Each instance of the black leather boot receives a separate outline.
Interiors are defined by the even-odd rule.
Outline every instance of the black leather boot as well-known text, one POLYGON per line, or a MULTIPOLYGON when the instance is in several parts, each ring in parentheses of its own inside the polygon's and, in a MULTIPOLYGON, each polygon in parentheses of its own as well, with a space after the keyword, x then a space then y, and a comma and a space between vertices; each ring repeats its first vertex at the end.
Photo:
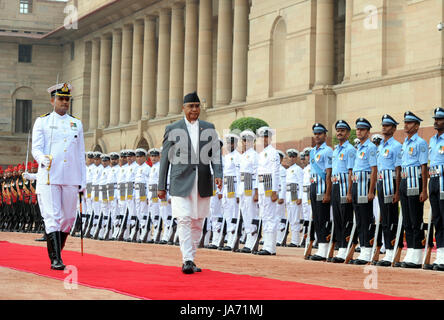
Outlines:
POLYGON ((61 236, 61 250, 63 250, 68 236, 69 234, 70 233, 60 232, 61 236))
POLYGON ((61 231, 58 231, 47 234, 47 243, 48 253, 51 263, 51 269, 56 270, 64 270, 65 266, 61 258, 61 231))

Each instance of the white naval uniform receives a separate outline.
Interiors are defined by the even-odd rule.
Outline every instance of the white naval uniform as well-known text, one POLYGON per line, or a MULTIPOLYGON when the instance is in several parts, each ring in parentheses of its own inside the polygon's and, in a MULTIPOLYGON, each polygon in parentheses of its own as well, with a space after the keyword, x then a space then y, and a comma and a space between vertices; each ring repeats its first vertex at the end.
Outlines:
POLYGON ((55 112, 51 113, 36 119, 33 129, 32 138, 32 154, 34 158, 39 164, 37 176, 36 192, 38 196, 38 201, 42 216, 44 220, 46 233, 51 233, 56 231, 69 232, 76 218, 76 208, 78 199, 79 185, 82 190, 86 187, 86 175, 85 152, 83 129, 81 121, 67 114, 61 116, 55 112), (50 155, 53 157, 49 173, 46 167, 42 167, 42 161, 45 155, 50 155), (48 185, 48 175, 50 184, 48 185))
POLYGON ((134 193, 135 195, 135 208, 137 217, 141 223, 144 216, 147 216, 148 212, 147 191, 147 187, 149 179, 150 171, 150 166, 145 162, 141 165, 136 166, 135 183, 136 184, 134 193), (141 186, 144 190, 140 190, 141 186))
POLYGON ((311 177, 311 167, 309 163, 303 170, 304 175, 303 176, 303 188, 308 190, 308 192, 303 192, 302 199, 302 214, 303 220, 308 221, 310 220, 311 212, 311 206, 309 203, 309 193, 311 182, 310 183, 311 177))
POLYGON ((163 227, 161 241, 168 241, 169 239, 173 219, 172 218, 172 213, 170 200, 169 191, 170 176, 171 170, 171 164, 170 167, 168 171, 167 179, 167 183, 165 199, 160 200, 160 216, 162 219, 163 223, 163 227))
POLYGON ((283 241, 283 232, 285 232, 286 220, 286 200, 285 202, 286 196, 286 169, 281 164, 279 170, 280 179, 278 195, 278 199, 284 200, 283 204, 276 203, 276 223, 278 227, 277 238, 277 243, 282 239, 283 241))
POLYGON ((137 217, 136 212, 134 194, 134 185, 137 163, 134 161, 132 164, 127 166, 125 170, 125 181, 127 186, 126 191, 127 191, 126 198, 126 203, 128 210, 128 218, 124 235, 125 241, 129 236, 130 226, 135 226, 137 217))
MULTIPOLYGON (((218 189, 215 183, 213 182, 213 195, 210 200, 210 218, 209 218, 213 235, 211 244, 218 247, 222 229, 223 216, 222 207, 222 191, 218 189), (218 197, 221 196, 221 198, 218 197)), ((210 165, 210 173, 211 171, 213 181, 214 181, 214 172, 212 167, 210 165)))
POLYGON ((235 149, 235 150, 227 154, 223 158, 223 197, 222 201, 223 215, 225 219, 227 227, 227 242, 228 246, 232 247, 232 240, 234 240, 234 234, 236 227, 236 223, 232 223, 232 219, 238 219, 239 205, 237 201, 237 193, 238 183, 240 180, 240 174, 239 170, 240 164, 240 160, 241 156, 239 152, 235 149), (234 179, 234 192, 229 192, 228 188, 227 179, 234 179))
POLYGON ((125 216, 127 208, 126 193, 126 169, 129 165, 127 163, 122 166, 119 166, 118 172, 117 175, 118 197, 118 207, 117 211, 118 213, 115 220, 114 225, 116 227, 122 224, 123 224, 123 220, 125 216))
POLYGON ((276 252, 276 235, 277 231, 276 214, 276 202, 272 202, 271 197, 272 192, 279 192, 280 170, 280 157, 277 151, 272 145, 268 145, 264 150, 259 153, 258 158, 258 183, 259 205, 259 215, 262 220, 264 244, 262 249, 266 250, 272 254, 276 252), (263 175, 271 176, 271 189, 267 188, 263 175))
POLYGON ((257 231, 257 225, 253 224, 252 221, 258 219, 259 210, 258 203, 254 201, 254 195, 258 187, 257 185, 257 181, 258 153, 252 148, 250 148, 241 155, 239 170, 241 176, 238 191, 238 195, 240 199, 240 207, 247 236, 245 244, 246 248, 252 249, 254 244, 254 237, 251 235, 257 231), (251 190, 246 190, 244 174, 251 175, 251 190))
MULTIPOLYGON (((209 213, 210 197, 200 197, 198 190, 198 171, 196 171, 195 183, 191 192, 187 197, 171 196, 172 215, 177 221, 177 231, 179 238, 183 261, 194 261, 195 254, 200 240, 204 218, 207 217, 209 213)), ((197 120, 192 124, 185 118, 184 118, 193 148, 196 152, 198 150, 199 136, 199 120, 197 120)))
MULTIPOLYGON (((91 163, 90 165, 86 167, 86 185, 91 184, 91 189, 92 187, 92 183, 93 171, 96 166, 94 163, 91 163)), ((90 190, 89 193, 87 191, 86 198, 86 214, 91 216, 92 212, 92 190, 90 190)))
POLYGON ((93 234, 97 223, 100 216, 101 208, 100 181, 102 173, 102 172, 104 168, 102 164, 100 164, 94 168, 93 169, 92 186, 93 184, 92 198, 93 200, 92 205, 93 209, 93 213, 94 215, 90 218, 93 219, 93 226, 91 229, 91 235, 93 234))
POLYGON ((100 213, 102 216, 101 233, 100 231, 99 236, 100 238, 103 234, 103 230, 104 231, 103 227, 108 224, 110 215, 108 198, 107 185, 108 176, 111 169, 112 168, 108 165, 107 167, 103 167, 101 173, 98 184, 99 184, 99 197, 100 209, 100 213))
POLYGON ((117 178, 120 167, 117 163, 115 166, 110 166, 110 171, 108 172, 107 181, 107 185, 112 187, 113 188, 109 189, 108 198, 108 202, 110 214, 110 216, 112 223, 114 222, 118 213, 118 200, 119 194, 117 188, 117 178))
POLYGON ((304 173, 303 169, 295 163, 290 167, 286 171, 286 179, 287 189, 286 196, 287 210, 287 214, 289 221, 291 233, 291 243, 296 245, 300 245, 300 232, 301 226, 300 222, 302 213, 302 205, 297 205, 296 200, 292 200, 291 193, 289 189, 291 184, 297 184, 298 192, 297 199, 302 199, 304 195, 303 189, 304 173))
MULTIPOLYGON (((160 161, 154 164, 153 164, 150 170, 149 178, 148 183, 148 198, 149 203, 148 208, 151 219, 154 229, 156 229, 160 220, 160 203, 157 192, 157 189, 159 177, 160 161)), ((151 240, 151 233, 149 233, 148 239, 151 240)))

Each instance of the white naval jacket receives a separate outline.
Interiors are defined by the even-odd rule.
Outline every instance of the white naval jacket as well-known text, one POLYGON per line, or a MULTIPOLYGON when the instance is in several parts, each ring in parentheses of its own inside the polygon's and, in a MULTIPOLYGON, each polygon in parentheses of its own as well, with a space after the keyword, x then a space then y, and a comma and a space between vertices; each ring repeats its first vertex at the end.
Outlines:
MULTIPOLYGON (((234 190, 235 196, 238 192, 237 190, 239 185, 240 179, 240 162, 241 154, 235 148, 235 150, 227 154, 223 157, 223 176, 225 177, 229 176, 233 176, 235 177, 234 190)), ((225 197, 226 195, 227 197, 227 187, 225 183, 226 182, 224 182, 222 191, 225 197)))
MULTIPOLYGON (((304 171, 300 166, 295 163, 286 170, 286 184, 289 185, 293 183, 295 183, 299 185, 298 199, 302 199, 303 195, 304 175, 304 171)), ((287 193, 287 202, 291 202, 291 197, 289 200, 288 197, 291 193, 287 193)))
POLYGON ((39 167, 37 175, 37 184, 36 191, 38 194, 41 190, 41 186, 47 184, 48 176, 47 168, 42 168, 41 163, 45 155, 52 155, 53 159, 49 173, 49 180, 50 184, 59 185, 80 185, 82 189, 86 187, 86 174, 85 151, 83 129, 81 121, 73 116, 66 114, 62 116, 53 111, 36 119, 33 129, 32 138, 32 154, 35 160, 39 163, 39 167))
MULTIPOLYGON (((252 188, 257 190, 257 177, 258 157, 258 153, 252 148, 250 148, 241 154, 240 161, 240 165, 239 170, 240 174, 244 173, 248 173, 252 174, 252 188)), ((238 189, 238 198, 244 193, 244 183, 240 181, 238 189)))
POLYGON ((287 185, 286 178, 286 170, 284 166, 280 165, 279 171, 280 177, 279 190, 278 194, 278 198, 281 199, 285 200, 286 198, 286 183, 287 185))
MULTIPOLYGON (((276 149, 272 145, 268 145, 264 150, 259 153, 258 160, 258 175, 265 174, 271 174, 272 178, 272 191, 279 192, 280 174, 280 157, 276 149)), ((258 181, 258 190, 259 194, 264 194, 265 190, 263 189, 264 185, 258 181)))

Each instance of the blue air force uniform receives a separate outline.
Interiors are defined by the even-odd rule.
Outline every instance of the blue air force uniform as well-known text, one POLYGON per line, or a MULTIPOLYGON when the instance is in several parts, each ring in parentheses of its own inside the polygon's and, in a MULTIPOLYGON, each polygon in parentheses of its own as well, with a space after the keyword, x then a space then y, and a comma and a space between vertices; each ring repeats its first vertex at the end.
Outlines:
MULTIPOLYGON (((416 132, 411 138, 406 137, 402 146, 402 161, 401 165, 402 169, 400 191, 400 196, 403 218, 403 225, 405 232, 407 247, 407 252, 402 265, 404 267, 420 267, 421 261, 424 235, 424 231, 420 229, 423 221, 423 215, 424 203, 420 201, 419 196, 423 187, 423 183, 421 169, 421 165, 427 165, 428 159, 428 147, 426 141, 420 137, 416 132)), ((419 123, 423 120, 409 111, 404 114, 404 122, 415 122, 419 123)))
MULTIPOLYGON (((430 139, 429 148, 430 172, 429 193, 429 197, 432 210, 432 221, 435 228, 435 234, 437 250, 437 256, 434 263, 436 266, 435 270, 444 271, 444 133, 439 134, 439 132, 430 139)), ((436 108, 434 112, 433 118, 443 120, 444 118, 444 108, 436 108)))
MULTIPOLYGON (((349 172, 353 169, 356 156, 356 150, 347 140, 342 145, 338 144, 333 151, 332 164, 332 192, 331 201, 333 213, 334 225, 334 237, 339 247, 339 251, 336 257, 331 261, 339 263, 344 262, 346 254, 347 240, 351 232, 353 220, 353 208, 352 203, 347 203, 346 198, 349 187, 349 172)), ((351 129, 347 122, 343 120, 338 120, 335 125, 335 129, 345 129, 350 131, 351 129)))
MULTIPOLYGON (((371 261, 371 252, 372 246, 371 241, 374 237, 374 227, 373 200, 368 202, 368 195, 370 191, 374 192, 374 190, 370 190, 371 180, 371 174, 372 168, 377 166, 377 147, 368 139, 363 143, 359 143, 357 147, 355 160, 353 170, 353 177, 352 196, 356 219, 358 235, 361 249, 361 253, 357 260, 358 264, 371 261)), ((359 118, 356 122, 356 128, 366 129, 370 130, 372 126, 369 121, 364 118, 359 118)))
MULTIPOLYGON (((314 229, 317 235, 318 247, 317 253, 310 258, 313 260, 325 260, 328 253, 328 240, 327 240, 330 230, 326 227, 330 219, 330 202, 326 203, 322 202, 327 190, 327 169, 332 169, 332 157, 333 151, 325 142, 320 146, 315 146, 310 152, 311 183, 310 188, 310 196, 312 208, 314 229)), ((317 123, 312 127, 314 133, 325 133, 329 131, 321 124, 317 123)))
MULTIPOLYGON (((380 242, 381 236, 384 235, 384 242, 386 250, 386 255, 379 265, 390 266, 393 256, 398 220, 398 202, 393 203, 393 197, 399 191, 396 186, 397 168, 399 175, 401 165, 402 155, 401 153, 402 145, 392 137, 387 140, 382 140, 379 145, 377 158, 378 174, 377 190, 381 221, 381 231, 378 236, 378 242, 380 242)), ((399 123, 389 115, 385 114, 382 118, 381 126, 392 126, 396 127, 399 123)), ((402 247, 402 241, 398 244, 402 247)))

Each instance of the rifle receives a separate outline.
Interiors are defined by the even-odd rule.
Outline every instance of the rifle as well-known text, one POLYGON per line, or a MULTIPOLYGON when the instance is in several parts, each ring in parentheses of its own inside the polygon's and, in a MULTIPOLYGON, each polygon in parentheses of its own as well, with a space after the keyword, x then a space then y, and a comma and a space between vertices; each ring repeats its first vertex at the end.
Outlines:
MULTIPOLYGON (((372 249, 371 256, 371 260, 370 260, 372 264, 377 264, 375 263, 379 261, 379 256, 381 247, 382 246, 378 245, 378 241, 380 226, 381 214, 379 206, 378 205, 378 210, 376 220, 375 234, 374 235, 372 249)), ((375 198, 374 201, 376 200, 375 198)))
POLYGON ((142 220, 146 221, 142 226, 142 230, 140 235, 139 237, 139 241, 142 242, 146 242, 149 234, 151 230, 151 218, 149 214, 148 212, 148 214, 143 216, 142 220))
POLYGON ((329 243, 327 258, 330 262, 333 257, 336 243, 336 242, 334 239, 334 220, 332 220, 331 223, 331 229, 329 243))
POLYGON ((79 202, 80 216, 80 230, 81 236, 80 234, 81 240, 81 254, 83 257, 83 237, 82 214, 82 200, 83 192, 80 192, 79 194, 79 198, 80 204, 79 202))
POLYGON ((423 222, 423 227, 427 226, 427 235, 425 241, 425 247, 423 255, 422 264, 424 269, 426 268, 425 266, 430 264, 431 253, 434 246, 433 242, 432 221, 432 212, 431 208, 430 208, 428 216, 428 223, 424 224, 423 222))
POLYGON ((226 219, 224 217, 223 219, 220 234, 219 240, 218 243, 218 249, 224 247, 224 241, 227 231, 226 219))
POLYGON ((402 213, 402 206, 399 210, 398 223, 396 237, 394 248, 395 252, 392 259, 392 266, 395 266, 395 263, 399 262, 402 250, 402 247, 399 247, 399 242, 401 237, 402 229, 403 216, 402 213))
POLYGON ((348 243, 347 247, 346 256, 344 263, 347 264, 348 264, 350 260, 352 260, 355 250, 357 244, 353 242, 355 233, 356 231, 356 212, 353 216, 353 224, 352 229, 350 234, 348 243))
POLYGON ((233 237, 233 242, 232 251, 234 252, 239 251, 239 245, 240 239, 242 235, 242 230, 243 220, 241 212, 240 205, 239 206, 238 217, 236 222, 236 226, 235 233, 233 237))
POLYGON ((311 211, 309 220, 308 227, 307 235, 305 241, 304 259, 307 260, 308 260, 311 255, 311 253, 313 245, 314 240, 312 236, 313 230, 312 232, 313 226, 312 222, 313 218, 313 211, 311 211))
MULTIPOLYGON (((251 252, 254 254, 258 252, 259 243, 261 238, 262 232, 262 219, 258 218, 259 219, 254 219, 252 220, 252 224, 255 224, 257 227, 256 234, 256 238, 254 242, 253 248, 251 248, 251 252)), ((252 235, 253 237, 253 234, 252 235)))
POLYGON ((207 216, 204 220, 202 231, 201 237, 199 243, 198 248, 204 248, 205 237, 207 232, 207 221, 208 219, 207 216))

